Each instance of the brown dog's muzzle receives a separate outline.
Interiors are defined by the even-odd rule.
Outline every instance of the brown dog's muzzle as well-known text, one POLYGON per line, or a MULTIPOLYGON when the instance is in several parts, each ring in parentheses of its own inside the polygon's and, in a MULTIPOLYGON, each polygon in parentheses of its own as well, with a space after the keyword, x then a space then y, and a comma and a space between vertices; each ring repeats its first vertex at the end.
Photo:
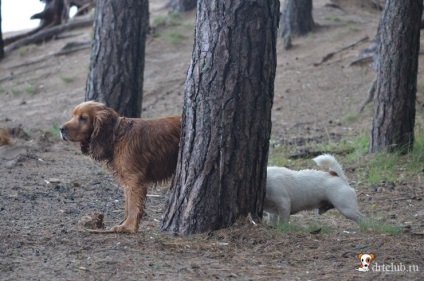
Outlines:
POLYGON ((60 125, 59 131, 60 129, 61 138, 62 140, 67 141, 68 141, 68 139, 66 135, 67 135, 68 129, 66 126, 62 125, 61 127, 60 125))

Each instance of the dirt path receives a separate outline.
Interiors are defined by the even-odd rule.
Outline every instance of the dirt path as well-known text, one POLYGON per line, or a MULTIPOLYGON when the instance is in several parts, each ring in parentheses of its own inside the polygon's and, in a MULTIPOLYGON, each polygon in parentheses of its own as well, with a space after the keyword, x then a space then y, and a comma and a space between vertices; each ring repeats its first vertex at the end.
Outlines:
MULTIPOLYGON (((402 181, 395 188, 378 192, 357 180, 358 163, 346 163, 346 173, 357 189, 361 211, 369 216, 383 218, 394 225, 407 226, 406 231, 396 235, 371 231, 360 232, 358 227, 333 210, 321 217, 312 212, 304 212, 292 217, 292 223, 300 225, 319 225, 332 231, 313 234, 306 232, 281 232, 262 224, 254 225, 246 221, 239 222, 232 228, 203 235, 180 237, 157 232, 166 196, 166 188, 152 189, 140 233, 136 235, 93 235, 80 230, 78 223, 84 215, 99 211, 105 213, 105 224, 109 227, 120 222, 123 212, 123 196, 107 169, 80 153, 78 146, 60 141, 57 134, 57 126, 69 118, 71 108, 83 100, 89 62, 89 49, 66 56, 51 56, 36 63, 41 57, 58 52, 68 41, 90 41, 91 29, 82 29, 70 32, 75 36, 17 50, 0 63, 0 128, 14 128, 13 145, 0 147, 0 280, 229 280, 350 280, 362 278, 381 280, 418 280, 422 279, 424 249, 422 244, 424 221, 423 185, 421 181, 402 181), (361 252, 375 252, 377 264, 402 264, 408 267, 403 272, 358 272, 359 261, 355 256, 361 252), (417 266, 419 271, 410 270, 409 266, 417 266)), ((278 64, 273 112, 272 143, 293 147, 332 142, 342 139, 348 140, 369 130, 372 109, 368 108, 359 118, 353 114, 363 99, 374 74, 368 66, 349 66, 360 49, 367 46, 368 42, 338 54, 320 66, 312 66, 327 54, 350 44, 365 36, 374 38, 379 14, 350 7, 344 11, 323 6, 327 1, 314 1, 314 18, 321 27, 308 36, 294 39, 294 49, 283 51, 282 42, 278 42, 278 64)), ((184 23, 177 27, 170 26, 156 29, 159 36, 151 37, 147 46, 143 111, 145 118, 181 113, 183 99, 185 74, 190 61, 193 36, 194 13, 183 14, 184 23), (181 42, 174 44, 168 39, 165 31, 175 29, 183 35, 181 42)), ((165 0, 151 3, 151 20, 168 12, 161 8, 165 0)), ((418 108, 417 124, 423 124, 422 109, 418 108)), ((418 99, 423 100, 423 89, 419 87, 418 99)))

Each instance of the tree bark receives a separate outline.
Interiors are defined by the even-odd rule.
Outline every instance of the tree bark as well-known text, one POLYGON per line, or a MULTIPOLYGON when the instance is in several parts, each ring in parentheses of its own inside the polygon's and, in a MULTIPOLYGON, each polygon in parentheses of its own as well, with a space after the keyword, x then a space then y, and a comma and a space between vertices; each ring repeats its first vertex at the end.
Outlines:
POLYGON ((195 9, 197 4, 197 0, 168 0, 168 3, 173 10, 182 12, 189 11, 195 9))
POLYGON ((378 30, 378 55, 377 84, 375 94, 373 120, 370 138, 369 152, 373 153, 381 150, 407 152, 413 148, 414 138, 415 112, 417 79, 418 59, 420 43, 420 24, 423 7, 423 0, 400 1, 394 0, 387 0, 381 18, 378 30))
POLYGON ((66 10, 64 0, 44 0, 45 4, 45 7, 43 11, 32 16, 31 15, 31 19, 40 19, 40 29, 47 28, 58 25, 67 20, 69 17, 68 11, 66 10))
POLYGON ((1 8, 1 0, 0 1, 0 60, 4 58, 4 45, 2 33, 2 25, 1 8))
POLYGON ((281 36, 287 38, 285 37, 293 35, 296 36, 300 36, 312 31, 315 26, 312 14, 313 5, 311 0, 285 0, 284 8, 283 9, 280 30, 281 28, 281 36))
POLYGON ((108 106, 114 108, 120 115, 130 117, 140 117, 142 105, 144 61, 145 51, 146 34, 149 26, 148 17, 148 0, 105 0, 96 2, 95 16, 94 23, 94 35, 91 55, 89 75, 87 80, 85 100, 95 100, 104 103, 108 106))
POLYGON ((160 230, 183 234, 201 233, 230 226, 239 218, 250 214, 254 217, 261 216, 265 192, 266 172, 271 124, 271 111, 273 100, 276 63, 276 41, 279 16, 279 0, 260 0, 254 1, 238 0, 220 1, 206 0, 198 2, 194 48, 192 55, 192 61, 187 74, 179 158, 175 175, 172 185, 172 194, 167 205, 160 230))

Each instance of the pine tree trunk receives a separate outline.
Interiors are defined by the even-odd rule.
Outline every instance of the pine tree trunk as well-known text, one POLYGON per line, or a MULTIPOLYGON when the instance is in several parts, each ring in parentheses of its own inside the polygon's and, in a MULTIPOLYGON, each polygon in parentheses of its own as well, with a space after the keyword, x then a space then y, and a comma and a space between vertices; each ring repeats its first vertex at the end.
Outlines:
POLYGON ((315 25, 312 14, 313 5, 311 0, 285 0, 285 2, 282 14, 281 23, 280 30, 281 28, 281 36, 285 37, 289 35, 300 36, 312 31, 315 25))
POLYGON ((149 26, 148 17, 148 0, 104 0, 96 2, 94 25, 94 41, 92 46, 90 68, 86 88, 85 100, 94 100, 105 103, 106 105, 115 109, 120 115, 130 117, 140 117, 142 105, 144 61, 146 35, 149 26))
POLYGON ((197 4, 197 0, 168 0, 169 5, 170 5, 173 10, 183 12, 185 11, 189 11, 195 9, 197 4))
POLYGON ((262 215, 263 201, 265 193, 266 171, 271 125, 271 111, 273 100, 276 63, 276 47, 279 12, 279 0, 260 0, 254 1, 238 0, 220 1, 206 0, 198 2, 194 49, 192 55, 192 61, 187 74, 183 116, 182 134, 177 168, 172 187, 172 194, 169 200, 160 230, 184 234, 201 233, 230 226, 239 218, 250 214, 254 217, 262 215))
POLYGON ((370 138, 369 152, 373 153, 382 150, 407 152, 412 149, 414 141, 415 109, 417 80, 418 58, 420 43, 420 25, 423 6, 423 0, 400 1, 394 0, 387 0, 380 22, 378 30, 378 57, 377 84, 374 101, 374 115, 370 138))

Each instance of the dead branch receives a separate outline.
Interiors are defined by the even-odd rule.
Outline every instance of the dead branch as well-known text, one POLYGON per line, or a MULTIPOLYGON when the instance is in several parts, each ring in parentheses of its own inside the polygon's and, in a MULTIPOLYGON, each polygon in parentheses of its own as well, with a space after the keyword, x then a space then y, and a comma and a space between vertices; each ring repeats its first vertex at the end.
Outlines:
POLYGON ((23 38, 5 47, 5 54, 13 50, 29 44, 36 44, 50 39, 56 35, 65 31, 71 30, 73 29, 85 27, 92 26, 93 22, 92 16, 89 17, 78 19, 68 22, 68 23, 42 30, 28 37, 23 38))
POLYGON ((372 61, 373 63, 373 55, 368 55, 370 56, 363 57, 356 60, 352 62, 348 65, 349 67, 352 66, 367 64, 371 63, 372 61))
POLYGON ((78 51, 85 50, 91 47, 91 43, 87 43, 89 44, 78 46, 80 47, 75 47, 71 49, 64 49, 59 52, 54 55, 57 56, 67 55, 78 51))
POLYGON ((322 58, 320 62, 312 64, 315 66, 318 66, 332 58, 335 55, 346 50, 356 46, 357 45, 363 42, 368 40, 369 38, 370 37, 366 36, 351 44, 333 52, 329 53, 322 58))
POLYGON ((371 102, 374 98, 375 90, 376 92, 377 80, 377 76, 376 76, 373 81, 372 81, 366 97, 366 98, 361 104, 358 110, 358 114, 362 113, 367 104, 371 102))

